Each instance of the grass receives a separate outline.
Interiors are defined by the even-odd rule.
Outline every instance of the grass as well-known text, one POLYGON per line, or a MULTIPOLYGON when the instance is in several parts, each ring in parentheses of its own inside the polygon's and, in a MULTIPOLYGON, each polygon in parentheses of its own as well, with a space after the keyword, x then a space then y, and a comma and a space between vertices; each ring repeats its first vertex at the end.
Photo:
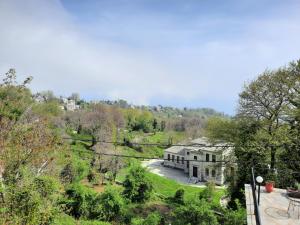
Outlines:
MULTIPOLYGON (((148 172, 147 171, 147 175, 152 182, 154 188, 154 192, 165 197, 173 197, 176 191, 181 188, 185 190, 185 200, 191 200, 197 198, 198 198, 200 192, 201 192, 205 189, 203 188, 190 186, 188 185, 184 185, 180 184, 173 180, 148 172)), ((223 189, 217 189, 213 196, 213 198, 212 202, 216 204, 219 204, 220 199, 224 194, 225 196, 225 190, 223 189)))
MULTIPOLYGON (((181 184, 173 180, 154 174, 150 172, 147 172, 147 176, 148 176, 153 186, 155 195, 159 196, 164 198, 173 197, 176 191, 181 188, 185 190, 185 200, 191 200, 195 198, 198 198, 200 192, 204 190, 204 188, 190 186, 181 184)), ((217 189, 215 193, 214 194, 212 202, 214 204, 219 205, 220 198, 225 195, 225 190, 223 189, 217 189)), ((127 173, 128 173, 129 169, 128 167, 123 169, 118 173, 117 178, 118 181, 124 181, 127 173)))

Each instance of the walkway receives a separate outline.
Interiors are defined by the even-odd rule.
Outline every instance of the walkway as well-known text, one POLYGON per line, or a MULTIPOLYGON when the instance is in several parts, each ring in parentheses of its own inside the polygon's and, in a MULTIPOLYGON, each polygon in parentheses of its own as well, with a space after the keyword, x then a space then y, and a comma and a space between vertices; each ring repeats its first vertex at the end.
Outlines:
MULTIPOLYGON (((146 167, 151 172, 160 176, 168 178, 174 180, 179 183, 196 187, 205 187, 205 183, 203 182, 198 183, 194 184, 189 182, 189 178, 187 174, 185 174, 182 170, 166 167, 163 166, 163 160, 159 160, 156 159, 152 160, 142 161, 142 166, 146 167)), ((225 188, 223 187, 215 186, 218 188, 225 188)))

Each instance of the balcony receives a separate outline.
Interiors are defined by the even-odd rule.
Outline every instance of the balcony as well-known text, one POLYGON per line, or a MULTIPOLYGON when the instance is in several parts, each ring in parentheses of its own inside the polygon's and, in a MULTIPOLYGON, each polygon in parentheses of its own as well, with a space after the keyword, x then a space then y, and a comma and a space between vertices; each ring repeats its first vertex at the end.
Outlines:
MULTIPOLYGON (((261 186, 260 197, 260 203, 258 207, 260 221, 262 225, 295 225, 300 224, 299 214, 300 212, 300 206, 290 207, 290 210, 288 211, 289 204, 289 200, 286 195, 286 190, 280 189, 275 188, 273 192, 269 193, 265 192, 265 188, 261 186)), ((256 221, 254 208, 255 204, 252 191, 251 185, 245 183, 245 190, 247 213, 247 225, 254 225, 258 224, 256 221)), ((256 190, 256 196, 258 196, 257 189, 256 190)))

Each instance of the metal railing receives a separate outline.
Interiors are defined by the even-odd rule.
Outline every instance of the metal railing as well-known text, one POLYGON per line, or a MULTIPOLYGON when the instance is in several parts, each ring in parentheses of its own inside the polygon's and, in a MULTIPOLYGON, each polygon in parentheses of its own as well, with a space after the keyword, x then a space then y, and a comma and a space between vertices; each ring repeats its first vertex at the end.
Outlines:
POLYGON ((252 193, 254 205, 254 211, 256 223, 256 225, 261 225, 261 221, 260 217, 259 208, 256 192, 256 184, 254 172, 254 168, 252 166, 251 171, 251 181, 252 193))

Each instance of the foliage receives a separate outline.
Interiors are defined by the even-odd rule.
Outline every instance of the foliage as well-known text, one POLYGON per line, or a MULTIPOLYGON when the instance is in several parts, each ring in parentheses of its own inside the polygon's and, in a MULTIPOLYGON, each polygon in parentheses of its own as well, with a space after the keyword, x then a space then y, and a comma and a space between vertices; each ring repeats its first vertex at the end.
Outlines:
POLYGON ((5 207, 6 211, 0 212, 0 217, 2 218, 2 222, 6 224, 10 221, 15 224, 49 224, 54 218, 57 212, 56 203, 58 196, 58 188, 55 184, 56 182, 53 178, 43 177, 35 178, 28 168, 23 168, 20 172, 20 177, 17 182, 18 183, 6 182, 9 183, 5 186, 4 193, 4 205, 0 204, 1 207, 5 207), (50 191, 47 194, 46 191, 50 191))
POLYGON ((142 131, 147 133, 152 131, 158 128, 157 126, 157 122, 153 115, 148 111, 133 109, 128 109, 126 110, 125 111, 125 116, 127 129, 131 130, 132 131, 137 131, 142 130, 142 131))
POLYGON ((209 202, 211 202, 215 193, 215 183, 212 181, 208 181, 207 183, 206 181, 206 186, 204 190, 201 191, 199 195, 199 199, 203 199, 209 202))
POLYGON ((132 225, 157 225, 161 224, 161 219, 162 219, 159 213, 155 212, 154 213, 150 213, 145 219, 141 218, 133 218, 131 222, 132 225))
POLYGON ((56 101, 52 101, 48 102, 42 103, 37 103, 32 106, 32 111, 43 117, 49 117, 49 118, 53 116, 60 116, 62 113, 62 111, 60 107, 59 108, 59 103, 56 101))
POLYGON ((123 210, 123 205, 124 205, 122 197, 120 195, 119 191, 111 187, 109 187, 101 194, 96 196, 91 206, 91 214, 90 218, 92 219, 96 219, 104 221, 109 221, 116 220, 122 216, 123 210))
POLYGON ((103 193, 99 194, 86 187, 81 184, 77 183, 72 185, 66 189, 65 198, 61 202, 65 212, 70 215, 74 216, 76 218, 90 219, 95 220, 108 221, 115 220, 122 215, 123 207, 123 200, 120 195, 119 191, 111 187, 106 189, 103 193))
POLYGON ((89 170, 89 166, 87 162, 79 158, 77 158, 74 154, 73 156, 69 162, 63 167, 60 173, 60 178, 62 182, 66 184, 79 181, 85 177, 87 176, 89 170))
POLYGON ((87 176, 88 181, 93 184, 99 184, 100 180, 100 176, 94 169, 90 169, 89 174, 87 176))
POLYGON ((129 171, 129 174, 127 175, 123 184, 124 188, 124 193, 123 191, 124 196, 133 202, 143 202, 149 199, 151 195, 153 187, 148 177, 147 178, 146 170, 142 167, 139 165, 132 165, 129 171))
POLYGON ((201 225, 214 225, 218 224, 216 216, 214 214, 205 200, 202 200, 198 201, 191 201, 186 204, 175 209, 174 214, 173 212, 174 219, 174 223, 172 224, 176 224, 180 225, 182 224, 201 225))
POLYGON ((91 216, 91 211, 92 211, 91 207, 96 195, 96 193, 90 189, 82 185, 82 184, 77 183, 68 187, 65 192, 65 197, 66 198, 62 199, 61 203, 65 212, 70 215, 75 217, 76 218, 90 218, 91 216))
POLYGON ((224 221, 224 225, 244 225, 247 223, 246 218, 246 212, 245 208, 242 207, 238 200, 236 200, 237 210, 235 210, 229 209, 225 211, 224 221))
POLYGON ((6 117, 14 121, 18 120, 21 116, 32 103, 33 102, 30 90, 26 86, 32 79, 32 77, 28 77, 22 84, 18 84, 16 80, 16 72, 14 69, 10 69, 5 75, 5 78, 3 79, 3 83, 0 83, 0 113, 1 117, 6 117))
POLYGON ((174 200, 172 201, 178 204, 184 204, 184 191, 185 193, 184 189, 181 188, 176 191, 174 196, 172 200, 174 200))

